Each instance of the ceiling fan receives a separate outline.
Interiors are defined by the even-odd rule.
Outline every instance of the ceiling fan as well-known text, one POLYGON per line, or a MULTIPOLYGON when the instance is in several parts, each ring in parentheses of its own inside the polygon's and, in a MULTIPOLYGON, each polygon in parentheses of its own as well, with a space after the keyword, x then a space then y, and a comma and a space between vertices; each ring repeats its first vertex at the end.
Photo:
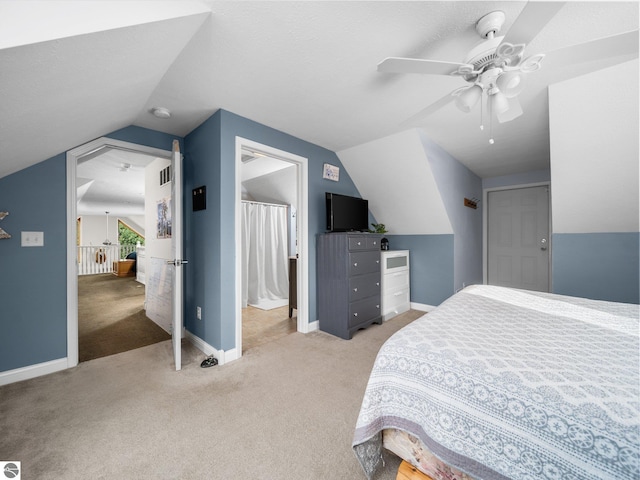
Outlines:
POLYGON ((493 11, 480 18, 475 25, 475 30, 483 40, 468 52, 463 62, 453 62, 422 59, 390 57, 378 64, 378 72, 446 75, 463 78, 468 84, 455 90, 426 108, 403 123, 407 124, 427 116, 453 101, 460 110, 467 113, 486 100, 490 120, 494 114, 500 123, 511 121, 524 113, 517 97, 524 89, 526 75, 550 63, 555 67, 605 58, 610 56, 634 53, 637 57, 638 45, 638 30, 560 49, 544 54, 525 55, 526 46, 563 6, 565 2, 528 2, 507 33, 502 36, 498 36, 505 21, 505 14, 501 11, 493 11))

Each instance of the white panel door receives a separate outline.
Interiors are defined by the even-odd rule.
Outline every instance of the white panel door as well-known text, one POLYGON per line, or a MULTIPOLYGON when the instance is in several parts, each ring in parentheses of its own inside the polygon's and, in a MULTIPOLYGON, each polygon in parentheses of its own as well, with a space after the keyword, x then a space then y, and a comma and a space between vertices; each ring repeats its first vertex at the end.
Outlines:
POLYGON ((549 291, 549 192, 548 185, 515 189, 489 191, 487 196, 487 284, 539 291, 549 291))
POLYGON ((171 208, 172 222, 171 231, 173 260, 167 263, 172 263, 174 271, 173 279, 172 338, 175 367, 176 370, 181 370, 181 344, 183 325, 183 264, 187 263, 182 257, 182 156, 179 149, 179 142, 174 140, 171 166, 172 174, 172 195, 171 208))

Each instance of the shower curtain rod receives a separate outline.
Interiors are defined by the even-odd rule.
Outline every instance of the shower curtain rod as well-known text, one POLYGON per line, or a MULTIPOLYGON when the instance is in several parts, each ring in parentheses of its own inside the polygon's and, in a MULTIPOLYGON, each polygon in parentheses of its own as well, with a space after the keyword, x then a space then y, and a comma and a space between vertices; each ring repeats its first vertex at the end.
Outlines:
POLYGON ((246 200, 242 200, 242 203, 248 203, 262 205, 270 206, 281 207, 285 208, 289 207, 289 205, 283 204, 275 204, 263 202, 251 201, 246 200))

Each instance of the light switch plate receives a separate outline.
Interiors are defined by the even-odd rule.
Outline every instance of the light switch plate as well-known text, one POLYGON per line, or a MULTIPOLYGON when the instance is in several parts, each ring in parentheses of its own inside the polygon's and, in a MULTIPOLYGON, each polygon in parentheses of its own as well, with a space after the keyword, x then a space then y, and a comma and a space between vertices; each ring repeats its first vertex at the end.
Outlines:
POLYGON ((21 231, 21 247, 40 247, 44 245, 44 234, 45 233, 41 232, 21 231))

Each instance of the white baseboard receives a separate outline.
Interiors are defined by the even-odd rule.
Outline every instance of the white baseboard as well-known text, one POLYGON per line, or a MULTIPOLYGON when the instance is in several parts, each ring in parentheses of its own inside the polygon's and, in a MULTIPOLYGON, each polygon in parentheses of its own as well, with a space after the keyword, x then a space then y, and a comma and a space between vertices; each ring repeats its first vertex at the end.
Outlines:
POLYGON ((235 348, 227 351, 219 350, 215 348, 197 336, 186 330, 184 330, 184 337, 188 339, 194 346, 203 352, 207 356, 213 355, 218 361, 218 365, 224 365, 224 364, 237 359, 237 353, 235 348))
POLYGON ((68 362, 66 357, 59 359, 45 362, 3 372, 0 372, 0 386, 34 378, 52 373, 63 370, 68 368, 68 362))
POLYGON ((437 307, 435 306, 412 302, 410 303, 411 309, 415 310, 429 312, 435 309, 437 307))
MULTIPOLYGON (((197 336, 185 329, 183 337, 187 338, 194 346, 203 352, 206 356, 213 355, 218 361, 218 365, 222 365, 239 359, 240 357, 236 348, 225 351, 217 349, 206 342, 197 336)), ((303 333, 308 333, 319 330, 319 321, 315 321, 308 324, 307 331, 303 333)))
MULTIPOLYGON (((59 359, 3 372, 0 372, 0 386, 34 378, 63 370, 69 368, 67 357, 59 359)), ((218 360, 218 364, 222 365, 238 358, 236 349, 232 349, 227 351, 218 350, 207 343, 187 330, 183 330, 183 337, 186 337, 192 344, 206 355, 213 355, 218 360)), ((313 322, 316 324, 315 329, 317 329, 317 322, 313 322)))
POLYGON ((220 364, 228 363, 239 359, 237 348, 235 348, 225 351, 221 351, 222 355, 222 362, 219 361, 220 364))

